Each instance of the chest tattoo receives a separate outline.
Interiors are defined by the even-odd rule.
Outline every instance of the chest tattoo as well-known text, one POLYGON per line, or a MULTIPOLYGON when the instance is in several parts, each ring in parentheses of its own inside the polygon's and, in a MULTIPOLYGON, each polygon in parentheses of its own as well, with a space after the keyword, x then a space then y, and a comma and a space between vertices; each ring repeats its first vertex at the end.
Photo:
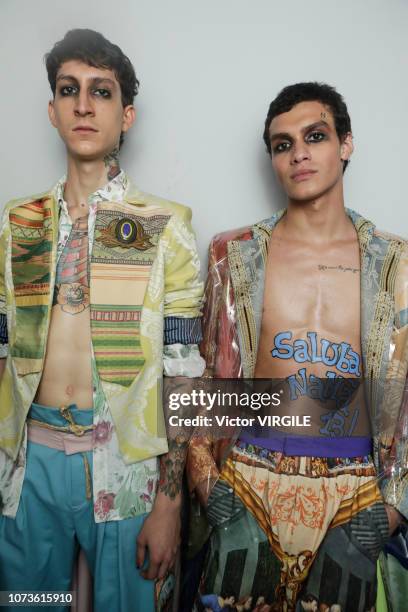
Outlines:
POLYGON ((360 355, 352 349, 349 341, 333 342, 321 337, 314 331, 308 331, 305 339, 293 339, 293 333, 289 331, 284 331, 275 335, 273 348, 270 352, 273 358, 284 360, 292 360, 298 364, 313 364, 320 363, 328 368, 325 373, 325 377, 318 377, 307 371, 307 367, 302 367, 296 372, 286 377, 290 402, 295 401, 302 397, 306 396, 324 403, 329 402, 333 408, 324 411, 320 418, 322 425, 319 431, 322 436, 338 436, 351 435, 356 427, 360 416, 360 405, 350 406, 361 383, 361 362, 360 355), (350 377, 343 377, 348 373, 350 377))
POLYGON ((324 271, 328 270, 344 272, 350 272, 354 274, 359 272, 362 271, 358 268, 348 267, 341 264, 340 264, 336 266, 329 266, 322 264, 318 264, 318 267, 319 271, 324 271))
POLYGON ((292 359, 298 363, 322 363, 326 366, 335 368, 341 374, 349 374, 360 377, 360 358, 359 354, 352 350, 350 343, 346 342, 336 343, 323 338, 319 338, 318 333, 310 331, 306 334, 307 340, 303 339, 292 340, 293 333, 289 331, 285 331, 278 334, 274 337, 274 347, 271 352, 272 357, 286 360, 292 359))
POLYGON ((89 307, 89 268, 88 245, 88 217, 81 217, 76 220, 73 225, 70 234, 58 263, 56 273, 56 281, 53 299, 53 305, 59 305, 64 312, 73 315, 77 314, 89 307))

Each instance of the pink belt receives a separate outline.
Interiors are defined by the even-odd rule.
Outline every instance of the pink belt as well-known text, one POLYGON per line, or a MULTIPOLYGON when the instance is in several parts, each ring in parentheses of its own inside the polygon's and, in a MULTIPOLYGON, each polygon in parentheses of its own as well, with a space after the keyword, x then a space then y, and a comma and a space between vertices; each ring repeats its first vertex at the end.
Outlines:
POLYGON ((86 452, 93 450, 93 431, 84 432, 83 435, 79 436, 73 433, 53 430, 31 422, 28 419, 27 432, 27 437, 29 441, 62 451, 67 455, 86 452))

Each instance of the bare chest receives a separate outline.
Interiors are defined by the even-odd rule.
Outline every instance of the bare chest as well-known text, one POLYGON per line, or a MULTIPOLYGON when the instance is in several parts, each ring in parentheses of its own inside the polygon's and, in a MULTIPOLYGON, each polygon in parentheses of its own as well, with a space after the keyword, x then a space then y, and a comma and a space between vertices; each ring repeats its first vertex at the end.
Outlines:
POLYGON ((360 269, 358 243, 349 244, 348 248, 316 249, 300 245, 290 246, 271 239, 266 268, 265 285, 261 330, 256 370, 256 376, 283 377, 291 374, 295 365, 303 363, 310 373, 323 377, 329 366, 340 375, 357 376, 360 368, 360 269))

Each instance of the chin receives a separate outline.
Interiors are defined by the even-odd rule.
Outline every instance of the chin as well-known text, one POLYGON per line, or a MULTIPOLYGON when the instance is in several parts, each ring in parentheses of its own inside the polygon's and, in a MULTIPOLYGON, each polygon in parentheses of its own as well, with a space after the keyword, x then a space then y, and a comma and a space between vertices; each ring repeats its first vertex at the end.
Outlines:
POLYGON ((301 203, 306 203, 310 201, 314 200, 321 196, 322 194, 320 190, 305 190, 297 191, 297 190, 293 192, 288 194, 289 199, 301 203))
POLYGON ((306 203, 317 199, 321 197, 327 193, 332 189, 333 185, 326 186, 318 185, 320 186, 310 184, 302 186, 296 189, 292 189, 288 191, 288 196, 292 201, 296 201, 300 203, 306 203))
POLYGON ((103 158, 105 154, 105 151, 95 147, 96 146, 83 146, 79 147, 67 147, 69 152, 70 156, 78 160, 89 161, 103 158))

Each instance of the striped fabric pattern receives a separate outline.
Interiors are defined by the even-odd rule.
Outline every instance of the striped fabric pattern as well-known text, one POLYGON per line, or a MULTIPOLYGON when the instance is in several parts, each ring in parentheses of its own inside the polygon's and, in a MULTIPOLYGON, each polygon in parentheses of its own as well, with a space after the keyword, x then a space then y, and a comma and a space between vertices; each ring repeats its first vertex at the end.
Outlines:
POLYGON ((12 236, 12 263, 14 287, 17 304, 19 297, 37 295, 45 296, 43 301, 35 300, 35 303, 48 303, 49 282, 50 278, 49 271, 52 246, 51 213, 50 200, 44 199, 27 203, 15 208, 10 214, 10 224, 12 236))
POLYGON ((167 316, 164 321, 164 344, 166 345, 178 343, 185 344, 196 344, 200 343, 202 339, 201 318, 199 317, 189 318, 185 318, 173 316, 167 316))
POLYGON ((122 385, 126 387, 130 386, 144 365, 144 360, 140 340, 140 322, 142 307, 140 306, 125 309, 119 306, 96 306, 91 308, 91 323, 94 352, 98 371, 102 380, 122 385))
POLYGON ((53 200, 49 197, 44 197, 36 200, 22 204, 12 209, 9 216, 12 241, 12 248, 11 259, 16 318, 14 326, 15 332, 15 338, 10 350, 13 357, 26 360, 23 371, 27 373, 26 367, 36 369, 40 368, 39 360, 43 359, 45 348, 45 329, 49 306, 50 272, 53 238, 52 214, 53 200))
POLYGON ((5 314, 0 314, 0 344, 6 345, 8 342, 7 319, 5 314))

